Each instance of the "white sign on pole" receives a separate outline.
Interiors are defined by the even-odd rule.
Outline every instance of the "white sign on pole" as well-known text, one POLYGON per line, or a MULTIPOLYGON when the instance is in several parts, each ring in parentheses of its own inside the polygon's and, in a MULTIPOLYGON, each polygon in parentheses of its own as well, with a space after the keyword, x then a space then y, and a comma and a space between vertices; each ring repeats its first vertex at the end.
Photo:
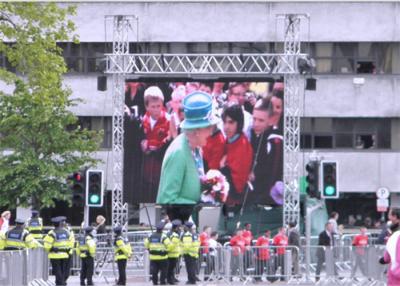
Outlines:
POLYGON ((388 209, 389 205, 389 201, 386 197, 386 199, 377 199, 377 211, 380 212, 386 212, 388 209))
POLYGON ((377 198, 380 199, 388 199, 390 195, 390 192, 388 188, 382 187, 380 189, 379 187, 377 191, 376 192, 377 198))

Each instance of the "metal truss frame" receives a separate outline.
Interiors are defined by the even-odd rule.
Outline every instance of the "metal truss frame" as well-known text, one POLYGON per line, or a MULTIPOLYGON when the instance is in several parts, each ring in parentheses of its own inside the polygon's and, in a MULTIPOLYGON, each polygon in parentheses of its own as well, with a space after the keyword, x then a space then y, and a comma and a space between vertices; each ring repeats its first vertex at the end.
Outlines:
POLYGON ((284 48, 284 54, 129 54, 128 30, 132 27, 133 20, 138 20, 133 16, 114 16, 113 26, 113 54, 106 54, 107 62, 106 73, 113 75, 113 140, 112 144, 113 152, 113 182, 114 186, 112 195, 112 225, 121 225, 127 223, 127 204, 123 202, 123 137, 124 89, 125 79, 129 74, 149 76, 174 75, 180 76, 185 75, 235 75, 284 75, 285 92, 284 101, 284 189, 283 224, 300 221, 299 177, 300 173, 299 159, 300 139, 300 108, 304 86, 304 81, 298 70, 298 59, 308 57, 300 52, 300 21, 305 15, 292 14, 282 15, 285 27, 284 48))

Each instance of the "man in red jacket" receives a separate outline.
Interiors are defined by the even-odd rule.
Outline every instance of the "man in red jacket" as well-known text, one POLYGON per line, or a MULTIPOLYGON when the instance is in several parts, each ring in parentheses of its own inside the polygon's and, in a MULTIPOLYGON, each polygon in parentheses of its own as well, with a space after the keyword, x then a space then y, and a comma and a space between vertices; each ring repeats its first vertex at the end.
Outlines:
POLYGON ((264 235, 260 236, 257 240, 255 245, 256 247, 256 275, 255 280, 257 281, 261 281, 264 270, 265 267, 267 271, 267 275, 269 275, 269 269, 270 251, 269 247, 270 237, 270 232, 271 231, 267 230, 264 235))
POLYGON ((277 247, 276 249, 277 259, 277 267, 281 266, 281 280, 284 280, 284 256, 286 249, 287 244, 288 246, 288 238, 286 235, 286 228, 282 226, 279 230, 278 234, 273 238, 273 245, 277 247))
POLYGON ((232 276, 233 276, 238 275, 242 278, 243 274, 243 269, 240 268, 241 260, 243 261, 244 254, 246 250, 246 244, 245 239, 243 236, 243 232, 240 228, 236 231, 236 235, 232 237, 230 241, 231 251, 231 262, 232 276))
POLYGON ((358 268, 360 268, 363 275, 365 276, 366 274, 366 257, 365 252, 368 245, 368 237, 366 233, 367 232, 367 228, 363 225, 360 229, 360 234, 356 235, 354 238, 352 243, 354 251, 353 251, 355 258, 355 263, 352 268, 352 273, 351 277, 354 277, 356 273, 358 268))

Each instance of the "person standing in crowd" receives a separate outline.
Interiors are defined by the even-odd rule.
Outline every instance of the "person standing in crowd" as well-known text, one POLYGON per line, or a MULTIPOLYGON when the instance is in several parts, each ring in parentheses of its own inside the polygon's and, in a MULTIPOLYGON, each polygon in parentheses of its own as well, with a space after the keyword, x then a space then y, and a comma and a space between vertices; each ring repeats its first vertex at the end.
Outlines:
POLYGON ((122 226, 118 226, 114 228, 115 239, 114 242, 114 253, 115 261, 117 261, 119 277, 117 281, 116 285, 126 285, 126 272, 127 260, 131 257, 132 253, 132 249, 128 241, 126 241, 122 235, 122 226))
POLYGON ((182 224, 183 223, 179 220, 174 220, 170 223, 172 223, 172 229, 167 235, 171 242, 171 246, 168 250, 168 263, 167 280, 168 284, 172 285, 177 283, 180 281, 175 277, 175 273, 177 265, 181 252, 181 242, 180 235, 181 237, 180 228, 182 224))
POLYGON ((212 112, 212 100, 210 95, 199 92, 195 92, 188 95, 184 98, 183 103, 185 114, 185 119, 181 125, 184 132, 177 137, 168 148, 162 166, 161 175, 157 199, 157 204, 165 205, 169 216, 171 220, 178 219, 182 221, 187 221, 191 215, 194 208, 195 204, 199 202, 201 195, 201 188, 200 177, 204 175, 204 171, 203 158, 201 148, 205 146, 208 138, 211 134, 214 127, 212 126, 219 122, 212 112))
POLYGON ((398 274, 400 270, 400 266, 398 262, 400 259, 400 209, 391 208, 389 212, 389 219, 392 223, 390 227, 391 234, 387 241, 385 251, 383 257, 380 258, 379 262, 382 264, 389 264, 387 272, 387 286, 395 286, 400 285, 400 278, 398 274))
MULTIPOLYGON (((241 279, 243 274, 244 270, 240 268, 241 262, 242 259, 243 261, 244 254, 246 250, 246 241, 244 237, 243 236, 243 230, 239 228, 236 232, 236 235, 232 237, 230 241, 230 245, 232 250, 231 255, 231 264, 232 276, 239 275, 241 279)), ((230 279, 232 282, 232 277, 230 279)))
MULTIPOLYGON (((160 285, 166 285, 167 280, 168 266, 168 252, 171 246, 171 242, 167 235, 163 233, 163 231, 165 224, 161 221, 156 228, 156 232, 152 233, 149 237, 145 239, 144 243, 144 247, 149 251, 150 265, 150 270, 151 272, 153 285, 158 285, 158 281, 160 281, 160 285), (159 278, 159 272, 160 274, 160 279, 159 278)), ((173 284, 175 282, 169 281, 173 284)))
POLYGON ((335 242, 334 240, 333 225, 329 222, 328 221, 325 225, 325 230, 323 231, 319 234, 318 243, 317 256, 316 277, 316 281, 319 281, 320 277, 320 273, 322 268, 323 263, 325 262, 325 254, 326 250, 325 248, 329 249, 333 247, 335 242))
POLYGON ((288 245, 288 238, 286 235, 286 228, 283 226, 279 228, 279 230, 278 234, 274 236, 273 241, 273 245, 277 247, 276 249, 277 267, 281 267, 281 280, 284 280, 284 266, 285 268, 284 261, 284 257, 286 249, 288 245))
POLYGON ((10 230, 9 230, 4 234, 0 234, 0 250, 20 250, 28 248, 34 248, 41 247, 40 243, 24 227, 25 221, 17 218, 15 221, 16 226, 10 230))
POLYGON ((270 268, 270 248, 269 250, 270 237, 271 233, 268 229, 263 235, 258 238, 255 245, 256 247, 256 274, 255 281, 259 282, 262 281, 262 277, 265 269, 267 270, 267 279, 269 279, 270 274, 271 274, 269 270, 270 268))
POLYGON ((105 225, 106 220, 104 216, 100 215, 99 214, 96 218, 96 226, 95 228, 97 236, 99 234, 106 234, 107 232, 106 227, 106 223, 105 225))
POLYGON ((224 155, 225 151, 225 138, 221 130, 215 125, 213 130, 211 136, 207 138, 207 142, 203 149, 203 155, 205 166, 204 165, 205 172, 211 169, 219 170, 220 166, 220 163, 224 155))
POLYGON ((330 217, 328 221, 329 222, 332 224, 332 228, 333 232, 334 235, 338 235, 339 234, 337 220, 338 222, 339 214, 338 212, 333 211, 330 215, 330 217))
POLYGON ((81 259, 80 285, 85 285, 85 282, 87 282, 87 285, 94 285, 92 280, 94 269, 94 261, 96 254, 96 244, 93 238, 93 234, 94 228, 90 226, 85 228, 85 234, 79 241, 79 246, 77 249, 77 254, 81 259))
POLYGON ((354 277, 356 273, 358 268, 360 268, 361 272, 365 277, 367 273, 366 270, 366 249, 368 245, 368 240, 367 229, 365 226, 361 226, 360 229, 360 234, 356 235, 353 239, 352 243, 354 256, 355 256, 355 261, 353 265, 352 270, 351 277, 354 277))
POLYGON ((223 265, 217 265, 217 257, 222 254, 218 251, 222 246, 218 241, 218 232, 214 231, 213 231, 210 236, 209 243, 209 274, 208 279, 203 279, 206 281, 210 281, 212 280, 211 276, 212 274, 216 274, 216 267, 220 267, 223 265))
POLYGON ((250 178, 253 183, 254 191, 249 192, 248 200, 251 202, 256 202, 260 204, 269 204, 278 205, 283 202, 274 200, 271 192, 275 183, 282 180, 282 166, 283 162, 282 143, 283 142, 282 137, 271 133, 271 126, 269 121, 272 111, 271 96, 258 100, 253 111, 253 123, 250 132, 250 141, 254 152, 253 161, 254 171, 250 174, 250 178))
POLYGON ((197 234, 192 232, 193 223, 188 220, 185 224, 185 231, 181 238, 182 243, 183 255, 187 272, 187 276, 188 280, 185 284, 195 285, 197 280, 196 274, 196 270, 199 254, 200 243, 197 234))
POLYGON ((243 112, 244 116, 244 122, 242 127, 243 127, 242 131, 246 133, 250 128, 253 119, 251 114, 243 108, 245 104, 246 100, 247 84, 246 82, 233 82, 229 84, 227 99, 228 103, 234 103, 238 104, 241 108, 243 112))
POLYGON ((68 276, 67 272, 69 271, 68 265, 69 259, 69 253, 74 246, 74 241, 70 232, 64 227, 64 223, 66 219, 63 215, 58 217, 54 217, 51 221, 53 222, 55 229, 49 231, 48 233, 44 238, 44 248, 48 254, 52 267, 53 275, 55 275, 55 285, 66 285, 66 279, 68 276))
POLYGON ((209 242, 212 229, 210 226, 204 226, 203 228, 203 232, 201 233, 199 237, 200 241, 200 245, 201 249, 200 249, 202 260, 200 263, 199 262, 200 266, 202 261, 203 261, 207 264, 206 265, 204 273, 204 281, 205 281, 209 280, 209 276, 211 272, 210 263, 209 242))
POLYGON ((244 117, 242 108, 238 104, 234 104, 225 108, 222 115, 224 132, 226 136, 225 154, 219 164, 220 169, 227 179, 230 185, 230 189, 226 204, 229 206, 239 205, 243 203, 246 186, 251 168, 253 153, 251 145, 249 141, 243 132, 244 117))
POLYGON ((31 218, 28 219, 26 223, 27 229, 34 238, 38 240, 42 240, 43 238, 43 223, 42 219, 39 215, 39 212, 36 210, 32 210, 31 213, 31 218))
POLYGON ((5 233, 8 231, 11 217, 11 212, 7 210, 8 211, 4 211, 1 215, 0 222, 0 233, 6 234, 5 233))
POLYGON ((142 130, 144 134, 144 138, 141 142, 141 147, 144 155, 143 159, 142 182, 143 193, 148 195, 148 201, 154 201, 159 183, 162 160, 170 139, 169 130, 170 129, 169 116, 165 111, 163 106, 164 100, 164 96, 160 88, 156 86, 149 86, 144 93, 144 100, 146 109, 146 113, 142 120, 142 130))
POLYGON ((297 228, 297 224, 295 222, 291 222, 289 223, 288 236, 288 245, 291 246, 290 251, 291 249, 292 255, 293 275, 299 275, 299 261, 300 241, 300 236, 299 232, 297 228))

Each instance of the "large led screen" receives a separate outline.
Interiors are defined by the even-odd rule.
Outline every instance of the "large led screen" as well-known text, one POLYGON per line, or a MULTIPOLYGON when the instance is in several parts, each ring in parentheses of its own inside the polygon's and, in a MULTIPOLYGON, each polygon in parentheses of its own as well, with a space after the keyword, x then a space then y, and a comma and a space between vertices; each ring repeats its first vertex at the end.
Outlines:
MULTIPOLYGON (((283 84, 269 80, 253 80, 193 81, 181 80, 169 81, 165 79, 147 79, 138 81, 126 81, 126 89, 124 134, 124 188, 125 200, 131 203, 156 203, 162 194, 158 194, 162 165, 165 156, 181 146, 175 141, 183 141, 187 131, 180 128, 185 116, 183 102, 189 94, 198 91, 210 94, 212 102, 212 112, 220 121, 211 132, 206 144, 201 149, 199 156, 204 159, 201 165, 203 171, 193 175, 192 179, 201 178, 201 187, 200 194, 189 194, 190 199, 205 203, 217 203, 231 206, 244 204, 283 205, 283 84), (205 191, 203 179, 209 174, 215 171, 223 176, 229 185, 229 191, 226 198, 221 198, 216 202, 206 198, 213 193, 205 191)), ((169 173, 163 174, 163 181, 187 176, 178 166, 169 173)), ((178 204, 185 204, 185 200, 171 197, 171 200, 164 198, 161 203, 174 204, 176 199, 178 204)), ((176 182, 170 188, 179 195, 183 183, 176 182)), ((191 159, 191 152, 182 160, 186 162, 195 162, 195 155, 191 159)))

